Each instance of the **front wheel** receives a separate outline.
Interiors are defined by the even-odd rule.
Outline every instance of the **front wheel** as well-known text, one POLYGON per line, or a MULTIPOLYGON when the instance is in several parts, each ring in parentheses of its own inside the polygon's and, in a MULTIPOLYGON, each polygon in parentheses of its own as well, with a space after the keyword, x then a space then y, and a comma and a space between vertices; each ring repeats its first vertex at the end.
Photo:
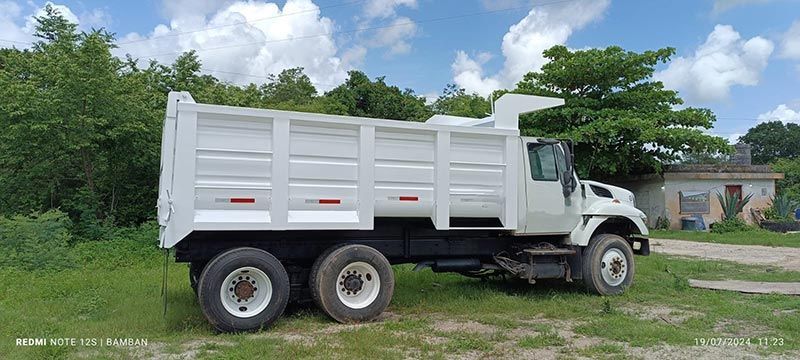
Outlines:
POLYGON ((633 252, 629 243, 620 236, 613 234, 600 234, 593 238, 583 254, 582 269, 583 281, 588 291, 601 295, 617 295, 623 293, 632 283, 635 271, 633 252))

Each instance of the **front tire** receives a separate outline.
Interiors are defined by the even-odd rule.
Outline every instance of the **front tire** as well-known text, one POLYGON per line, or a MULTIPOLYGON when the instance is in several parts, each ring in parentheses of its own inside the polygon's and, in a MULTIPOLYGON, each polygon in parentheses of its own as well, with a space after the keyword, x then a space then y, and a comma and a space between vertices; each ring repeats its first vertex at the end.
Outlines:
POLYGON ((341 323, 361 322, 373 320, 387 308, 392 298, 394 286, 394 275, 390 264, 384 256, 372 247, 361 245, 346 245, 334 248, 324 253, 315 261, 310 277, 310 287, 312 296, 317 304, 331 317, 341 323))
POLYGON ((583 281, 588 291, 600 295, 617 295, 623 293, 632 283, 635 271, 634 255, 630 245, 626 240, 616 234, 601 234, 593 237, 583 254, 582 269, 583 281))
POLYGON ((263 250, 243 247, 230 250, 217 256, 205 266, 198 283, 198 299, 204 315, 216 330, 223 332, 233 332, 252 331, 268 327, 280 317, 286 308, 289 299, 290 287, 288 275, 284 267, 274 256, 263 250))

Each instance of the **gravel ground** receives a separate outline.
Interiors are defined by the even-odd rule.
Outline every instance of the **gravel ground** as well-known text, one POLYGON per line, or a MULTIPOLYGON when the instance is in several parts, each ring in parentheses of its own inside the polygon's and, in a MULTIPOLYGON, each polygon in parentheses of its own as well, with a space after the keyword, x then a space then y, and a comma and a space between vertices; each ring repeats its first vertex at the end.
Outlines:
POLYGON ((650 239, 651 251, 671 255, 695 257, 736 262, 749 265, 760 265, 778 267, 790 271, 800 271, 800 248, 774 247, 751 245, 735 245, 687 241, 682 240, 650 239))

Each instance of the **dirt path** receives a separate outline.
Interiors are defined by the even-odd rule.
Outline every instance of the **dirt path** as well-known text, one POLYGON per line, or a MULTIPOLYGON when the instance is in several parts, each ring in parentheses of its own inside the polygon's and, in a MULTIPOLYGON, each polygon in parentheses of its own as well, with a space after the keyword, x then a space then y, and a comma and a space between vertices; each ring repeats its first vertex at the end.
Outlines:
POLYGON ((651 251, 671 255, 698 257, 709 259, 730 261, 750 265, 760 265, 777 267, 791 271, 800 271, 800 248, 776 247, 749 245, 737 245, 697 242, 680 240, 650 239, 651 251))

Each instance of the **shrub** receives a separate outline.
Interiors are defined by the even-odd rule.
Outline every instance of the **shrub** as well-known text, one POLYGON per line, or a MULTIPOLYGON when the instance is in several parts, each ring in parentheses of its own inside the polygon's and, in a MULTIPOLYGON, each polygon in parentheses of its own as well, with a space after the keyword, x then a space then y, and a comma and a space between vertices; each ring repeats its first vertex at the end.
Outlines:
POLYGON ((659 230, 669 230, 670 226, 670 222, 669 220, 665 215, 664 217, 660 216, 656 219, 654 229, 659 230))
POLYGON ((747 224, 742 220, 736 217, 732 218, 723 220, 722 221, 716 222, 711 225, 711 232, 720 234, 724 233, 739 232, 753 231, 755 228, 747 224))
POLYGON ((741 199, 741 192, 733 193, 728 193, 726 192, 724 196, 721 193, 717 192, 717 197, 723 212, 723 220, 728 220, 737 219, 737 215, 742 212, 745 205, 749 202, 752 197, 752 193, 741 199))
POLYGON ((112 233, 103 241, 89 241, 76 243, 72 251, 80 263, 90 268, 113 269, 119 267, 142 265, 151 266, 159 263, 160 259, 157 247, 158 233, 158 225, 154 222, 147 222, 137 227, 125 227, 113 229, 112 233))
POLYGON ((792 199, 785 193, 782 193, 772 197, 770 207, 765 211, 764 215, 768 220, 783 221, 794 221, 794 216, 793 212, 800 204, 792 199))
POLYGON ((9 218, 0 216, 0 267, 13 267, 28 270, 44 270, 53 269, 57 270, 74 266, 73 258, 68 250, 71 237, 69 230, 71 225, 69 218, 66 214, 57 210, 51 210, 42 214, 36 213, 29 216, 17 215, 9 218))

